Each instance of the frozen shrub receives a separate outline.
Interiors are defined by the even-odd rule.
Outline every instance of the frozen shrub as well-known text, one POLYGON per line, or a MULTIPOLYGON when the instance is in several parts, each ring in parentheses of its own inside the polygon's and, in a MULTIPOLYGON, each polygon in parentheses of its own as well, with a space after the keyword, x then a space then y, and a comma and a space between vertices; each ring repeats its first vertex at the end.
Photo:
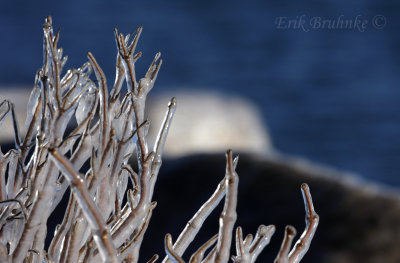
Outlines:
MULTIPOLYGON (((137 79, 135 73, 135 63, 142 53, 134 53, 142 28, 138 29, 135 35, 125 36, 114 30, 118 50, 115 81, 110 93, 104 74, 92 54, 88 53, 89 62, 77 69, 71 69, 61 76, 67 57, 63 57, 62 49, 58 48, 59 32, 53 33, 52 22, 49 16, 44 23, 44 65, 38 72, 28 104, 26 123, 26 133, 21 137, 12 102, 4 101, 0 104, 0 125, 9 113, 13 121, 15 136, 15 148, 4 154, 0 151, 0 205, 0 262, 137 262, 143 237, 156 204, 152 199, 154 187, 161 164, 163 148, 176 106, 176 98, 171 98, 154 146, 149 150, 147 133, 150 125, 144 115, 146 96, 153 86, 162 63, 158 52, 143 79, 137 79), (57 227, 49 247, 45 247, 47 232, 47 220, 65 194, 68 186, 71 190, 68 204, 62 222, 57 227), (129 162, 130 158, 137 161, 138 168, 135 172, 129 162), (121 91, 124 84, 127 90, 121 91), (91 78, 93 71, 96 79, 91 78)), ((235 171, 238 160, 228 150, 226 174, 214 193, 188 223, 174 245, 168 233, 165 238, 165 248, 167 255, 163 262, 183 262, 181 257, 200 229, 205 219, 224 197, 225 203, 219 222, 219 232, 196 251, 189 262, 228 262, 236 214, 238 176, 235 171)), ((302 188, 306 211, 306 229, 292 250, 290 248, 296 231, 288 225, 283 243, 276 262, 299 262, 308 249, 318 223, 318 217, 314 210, 308 186, 304 184, 302 188)), ((261 251, 268 243, 275 230, 274 226, 261 225, 255 236, 247 235, 244 239, 241 227, 236 228, 236 251, 235 262, 254 262, 261 251)), ((149 262, 158 260, 157 254, 149 262)))

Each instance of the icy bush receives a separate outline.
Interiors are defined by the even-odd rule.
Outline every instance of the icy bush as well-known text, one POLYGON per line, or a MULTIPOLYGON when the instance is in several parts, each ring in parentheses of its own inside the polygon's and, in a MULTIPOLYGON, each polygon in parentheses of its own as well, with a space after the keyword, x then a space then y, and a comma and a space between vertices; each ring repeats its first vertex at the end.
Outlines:
MULTIPOLYGON (((52 22, 49 16, 44 23, 44 65, 38 72, 28 104, 26 123, 26 133, 21 137, 12 102, 4 101, 0 104, 0 126, 9 113, 12 119, 15 136, 15 148, 4 154, 0 151, 0 205, 0 262, 138 262, 141 244, 156 203, 151 199, 161 164, 163 148, 176 106, 175 97, 169 102, 164 121, 160 124, 159 133, 154 146, 149 151, 148 136, 149 123, 144 117, 146 96, 153 87, 162 62, 158 52, 143 79, 136 79, 135 63, 142 53, 134 53, 142 28, 138 29, 135 35, 124 36, 115 29, 115 37, 118 49, 115 81, 110 93, 104 74, 92 54, 88 53, 89 62, 77 69, 70 69, 62 76, 63 68, 67 60, 58 44, 60 32, 53 33, 52 22), (45 247, 47 232, 47 220, 66 193, 67 188, 72 189, 62 222, 57 227, 49 247, 45 247), (137 161, 138 168, 135 172, 129 161, 137 161)), ((184 262, 181 257, 200 229, 205 219, 224 197, 225 201, 219 224, 219 232, 196 251, 189 260, 193 263, 204 262, 228 262, 236 214, 238 176, 235 171, 238 160, 228 150, 226 174, 214 193, 190 220, 174 244, 169 233, 165 238, 166 257, 163 262, 184 262)), ((288 225, 283 243, 276 262, 299 262, 308 249, 318 223, 318 217, 314 210, 308 186, 304 184, 302 188, 306 211, 306 229, 291 251, 291 246, 295 233, 294 228, 288 225)), ((236 255, 232 258, 236 262, 254 262, 261 251, 268 243, 275 230, 274 226, 261 225, 255 236, 247 235, 244 239, 241 227, 236 227, 236 255)), ((149 262, 154 262, 159 257, 155 255, 149 262)))

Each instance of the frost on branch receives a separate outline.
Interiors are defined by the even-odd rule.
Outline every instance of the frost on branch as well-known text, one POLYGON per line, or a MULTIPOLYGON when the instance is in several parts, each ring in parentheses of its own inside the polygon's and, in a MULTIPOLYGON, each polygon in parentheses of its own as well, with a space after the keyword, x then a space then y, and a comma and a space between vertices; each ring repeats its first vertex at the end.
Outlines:
MULTIPOLYGON (((67 60, 58 44, 60 34, 53 32, 51 17, 47 17, 44 26, 44 65, 37 72, 33 89, 27 105, 26 133, 21 135, 12 102, 6 101, 0 102, 0 126, 8 114, 12 120, 16 147, 4 154, 0 150, 0 262, 137 262, 142 241, 156 204, 152 199, 155 184, 162 161, 163 149, 176 107, 175 97, 169 102, 163 122, 159 126, 159 132, 154 145, 149 145, 148 131, 150 123, 144 116, 147 94, 153 87, 162 63, 158 52, 144 77, 137 80, 134 65, 142 53, 135 53, 142 27, 132 35, 124 35, 115 30, 117 48, 116 77, 110 92, 104 73, 92 54, 88 53, 89 62, 77 69, 69 69, 63 76, 63 69, 67 60), (66 193, 70 187, 69 201, 62 221, 57 227, 55 233, 47 233, 47 220, 66 193), (53 237, 49 247, 44 247, 47 234, 53 237), (137 160, 137 172, 129 163, 137 160)), ((191 219, 174 244, 171 235, 167 234, 165 240, 166 257, 163 262, 184 262, 182 255, 198 233, 204 221, 224 197, 225 203, 219 222, 219 231, 190 257, 190 263, 209 262, 225 263, 229 261, 235 222, 238 185, 238 176, 235 170, 239 158, 233 159, 232 152, 228 150, 226 174, 214 193, 191 219)), ((306 229, 293 249, 289 252, 295 233, 294 227, 287 227, 285 237, 276 262, 299 262, 307 251, 318 224, 318 217, 314 210, 308 186, 304 184, 302 189, 306 210, 306 229)), ((274 226, 261 225, 255 236, 249 235, 244 238, 241 227, 236 228, 236 256, 232 257, 235 262, 253 262, 269 242, 275 230, 274 226)), ((153 263, 159 258, 156 254, 149 262, 153 263)))

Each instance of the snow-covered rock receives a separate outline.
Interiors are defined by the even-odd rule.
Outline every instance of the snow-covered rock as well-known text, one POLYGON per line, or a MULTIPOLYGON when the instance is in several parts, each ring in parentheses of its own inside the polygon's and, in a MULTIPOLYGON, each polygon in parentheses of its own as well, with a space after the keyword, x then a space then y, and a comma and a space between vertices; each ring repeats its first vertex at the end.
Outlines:
POLYGON ((176 157, 192 154, 201 153, 221 153, 231 148, 240 153, 248 153, 267 154, 272 152, 272 145, 267 128, 257 107, 249 101, 241 97, 206 91, 180 91, 178 90, 149 98, 149 117, 152 129, 152 139, 157 135, 155 133, 164 117, 168 101, 174 96, 177 98, 177 108, 168 137, 166 144, 165 153, 167 156, 176 157))

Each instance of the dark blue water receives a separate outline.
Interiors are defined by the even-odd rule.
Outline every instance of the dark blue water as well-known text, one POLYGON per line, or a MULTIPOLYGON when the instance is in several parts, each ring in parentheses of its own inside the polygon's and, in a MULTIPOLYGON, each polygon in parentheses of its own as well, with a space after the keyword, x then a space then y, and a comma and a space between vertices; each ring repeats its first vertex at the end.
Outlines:
POLYGON ((131 32, 141 24, 145 28, 138 48, 145 53, 138 66, 138 73, 143 74, 156 52, 161 51, 165 63, 159 76, 157 87, 158 91, 175 87, 185 87, 215 89, 231 94, 239 94, 253 101, 261 108, 272 135, 276 148, 284 152, 304 156, 316 161, 359 173, 367 178, 383 183, 400 186, 400 72, 400 2, 392 0, 388 1, 300 1, 167 1, 85 1, 72 0, 59 3, 52 1, 0 1, 0 85, 11 84, 24 85, 33 83, 35 72, 41 65, 42 22, 45 16, 52 14, 55 27, 60 26, 62 31, 60 44, 70 57, 68 67, 77 67, 86 61, 86 51, 92 51, 112 82, 116 52, 113 37, 113 28, 117 27, 124 33, 131 32), (347 28, 335 29, 310 27, 313 17, 337 20, 340 18, 354 20, 357 16, 362 20, 367 20, 366 28, 347 28), (304 14, 308 32, 300 28, 278 29, 277 19, 297 19, 304 14), (374 15, 383 15, 387 24, 379 30, 372 25, 374 15))

